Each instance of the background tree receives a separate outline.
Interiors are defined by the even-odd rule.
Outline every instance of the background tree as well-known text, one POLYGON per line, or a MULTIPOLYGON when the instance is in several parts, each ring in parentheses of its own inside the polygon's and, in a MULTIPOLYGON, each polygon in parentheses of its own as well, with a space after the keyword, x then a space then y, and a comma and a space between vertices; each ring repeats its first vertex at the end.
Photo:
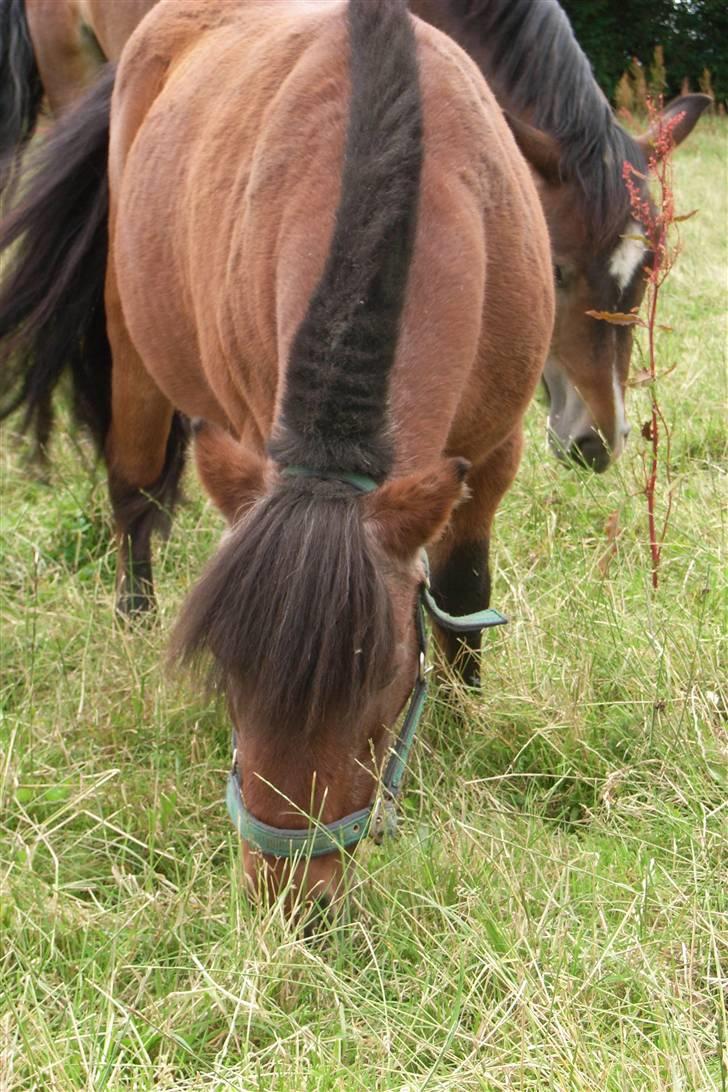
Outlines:
POLYGON ((611 101, 621 76, 628 69, 633 57, 638 57, 646 68, 653 62, 655 47, 663 47, 667 98, 679 94, 684 79, 688 79, 692 88, 697 90, 704 69, 710 69, 712 85, 717 100, 725 103, 728 99, 728 4, 723 0, 622 0, 618 6, 611 0, 561 0, 581 45, 590 59, 597 80, 611 101))

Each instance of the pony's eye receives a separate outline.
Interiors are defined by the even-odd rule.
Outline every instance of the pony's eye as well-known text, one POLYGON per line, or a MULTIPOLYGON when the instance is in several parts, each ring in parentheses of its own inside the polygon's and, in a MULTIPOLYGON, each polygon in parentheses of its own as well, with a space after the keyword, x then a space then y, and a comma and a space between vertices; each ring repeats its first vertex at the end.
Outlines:
POLYGON ((562 287, 564 283, 564 278, 562 268, 558 265, 554 265, 554 279, 556 287, 562 287))

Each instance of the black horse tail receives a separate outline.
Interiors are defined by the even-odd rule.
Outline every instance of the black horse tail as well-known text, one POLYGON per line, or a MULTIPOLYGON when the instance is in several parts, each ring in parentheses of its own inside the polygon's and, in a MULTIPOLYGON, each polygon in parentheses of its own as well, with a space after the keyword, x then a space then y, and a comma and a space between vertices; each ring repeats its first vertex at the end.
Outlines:
POLYGON ((34 132, 43 96, 43 90, 31 42, 25 9, 25 0, 0 0, 0 201, 5 191, 9 192, 16 177, 19 154, 34 132))
POLYGON ((29 164, 29 183, 18 203, 0 225, 0 269, 5 261, 7 273, 0 288, 0 420, 22 408, 21 430, 33 430, 40 452, 44 451, 52 428, 52 395, 62 375, 70 371, 74 419, 87 427, 101 452, 110 422, 110 391, 111 359, 104 314, 104 282, 108 248, 108 188, 107 165, 110 105, 115 71, 109 66, 77 105, 60 120, 29 164))

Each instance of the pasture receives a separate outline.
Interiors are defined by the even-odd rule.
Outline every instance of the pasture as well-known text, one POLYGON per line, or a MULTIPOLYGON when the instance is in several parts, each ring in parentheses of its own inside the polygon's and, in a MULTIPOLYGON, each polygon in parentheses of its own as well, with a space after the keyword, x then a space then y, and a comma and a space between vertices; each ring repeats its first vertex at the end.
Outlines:
POLYGON ((728 266, 725 120, 705 118, 675 158, 680 210, 701 212, 681 225, 684 249, 663 296, 662 370, 678 365, 661 386, 661 399, 671 423, 674 505, 658 594, 650 586, 639 425, 648 415, 645 388, 630 391, 631 439, 623 459, 602 478, 563 468, 545 450, 545 409, 531 406, 523 467, 497 518, 493 549, 494 604, 512 624, 487 636, 481 695, 435 686, 411 763, 398 842, 361 848, 350 916, 307 944, 279 910, 251 907, 241 887, 238 847, 222 801, 230 758, 226 711, 206 704, 187 681, 162 672, 170 621, 223 527, 192 478, 169 540, 156 550, 159 623, 125 630, 113 617, 113 549, 105 481, 84 442, 58 433, 49 485, 36 482, 23 466, 23 446, 8 427, 2 443, 2 720, 0 724, 0 1090, 30 1089, 501 1090, 723 1090, 728 1089, 728 792, 726 521, 726 293, 728 266))

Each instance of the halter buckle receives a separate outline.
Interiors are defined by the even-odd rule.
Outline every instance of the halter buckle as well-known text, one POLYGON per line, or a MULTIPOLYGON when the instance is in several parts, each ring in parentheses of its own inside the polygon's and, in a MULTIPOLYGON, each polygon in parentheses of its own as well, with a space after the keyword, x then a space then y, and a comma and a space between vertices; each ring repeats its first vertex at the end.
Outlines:
POLYGON ((397 834, 398 821, 395 803, 391 798, 379 795, 372 808, 369 826, 369 836, 376 845, 381 845, 385 838, 397 834))

